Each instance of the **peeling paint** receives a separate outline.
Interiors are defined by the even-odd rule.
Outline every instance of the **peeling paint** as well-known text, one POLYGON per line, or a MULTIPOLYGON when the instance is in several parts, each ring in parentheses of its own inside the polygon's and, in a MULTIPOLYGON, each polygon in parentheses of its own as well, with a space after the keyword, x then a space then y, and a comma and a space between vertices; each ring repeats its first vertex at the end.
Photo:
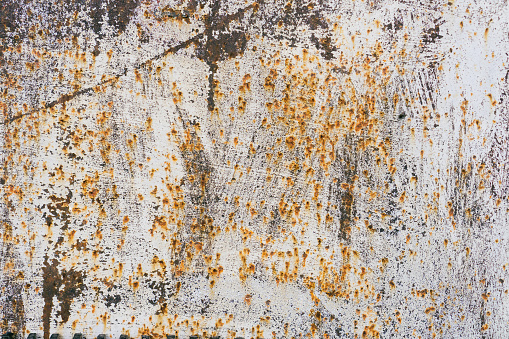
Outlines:
POLYGON ((507 3, 495 1, 364 1, 318 2, 297 0, 268 2, 200 1, 98 1, 39 2, 13 1, 0 5, 0 85, 2 188, 0 310, 2 330, 22 338, 33 332, 47 339, 55 332, 66 338, 78 332, 91 339, 104 332, 109 336, 260 338, 458 338, 505 338, 508 326, 507 249, 509 237, 506 229, 509 193, 506 168, 508 68, 507 3))

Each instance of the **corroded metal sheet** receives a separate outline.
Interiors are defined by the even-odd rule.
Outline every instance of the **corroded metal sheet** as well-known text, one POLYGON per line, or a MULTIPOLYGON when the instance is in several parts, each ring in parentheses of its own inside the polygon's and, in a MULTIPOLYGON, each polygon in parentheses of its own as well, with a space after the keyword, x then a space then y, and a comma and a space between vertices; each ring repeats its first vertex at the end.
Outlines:
POLYGON ((0 3, 0 95, 2 159, 0 314, 2 331, 16 333, 20 339, 34 332, 46 339, 54 332, 68 338, 78 331, 91 339, 99 334, 161 337, 167 335, 236 338, 506 338, 509 330, 507 204, 508 200, 508 2, 499 0, 344 0, 340 1, 126 0, 8 1, 0 3))

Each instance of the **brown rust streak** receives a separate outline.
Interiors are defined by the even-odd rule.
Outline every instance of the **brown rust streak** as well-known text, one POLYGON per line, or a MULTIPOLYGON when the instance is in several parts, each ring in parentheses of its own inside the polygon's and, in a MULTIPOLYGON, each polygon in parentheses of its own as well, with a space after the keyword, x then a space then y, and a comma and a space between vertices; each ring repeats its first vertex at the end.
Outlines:
POLYGON ((50 331, 51 314, 53 309, 53 299, 55 295, 60 303, 60 310, 58 313, 64 323, 68 321, 70 316, 70 308, 74 298, 78 297, 82 292, 85 287, 84 282, 84 273, 73 269, 58 271, 58 260, 52 259, 50 264, 46 255, 43 269, 43 289, 42 294, 44 301, 43 316, 42 316, 44 339, 49 339, 50 331))
POLYGON ((49 264, 47 256, 44 263, 45 265, 43 268, 43 290, 42 294, 44 301, 44 305, 42 318, 43 326, 44 339, 49 339, 50 331, 50 325, 51 315, 53 307, 53 298, 58 292, 60 283, 59 278, 59 273, 57 268, 58 262, 57 260, 53 259, 51 264, 49 264))

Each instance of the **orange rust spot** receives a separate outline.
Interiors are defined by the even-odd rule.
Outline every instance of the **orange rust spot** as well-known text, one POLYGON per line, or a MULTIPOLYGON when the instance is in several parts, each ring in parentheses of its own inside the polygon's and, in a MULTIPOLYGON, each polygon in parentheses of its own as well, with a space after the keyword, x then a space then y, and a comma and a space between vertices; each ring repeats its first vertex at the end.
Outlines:
POLYGON ((428 314, 435 311, 435 307, 428 307, 430 308, 426 308, 425 313, 428 314))
POLYGON ((405 191, 400 195, 399 199, 400 203, 403 203, 405 201, 406 197, 406 191, 405 191))
POLYGON ((141 75, 137 69, 134 69, 135 77, 137 82, 143 83, 143 81, 141 75))

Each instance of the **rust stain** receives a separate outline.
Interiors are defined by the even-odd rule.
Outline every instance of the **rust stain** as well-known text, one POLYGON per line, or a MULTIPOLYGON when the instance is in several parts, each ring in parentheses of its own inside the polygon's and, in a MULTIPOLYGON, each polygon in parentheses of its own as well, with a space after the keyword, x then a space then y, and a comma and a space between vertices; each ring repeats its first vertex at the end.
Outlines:
MULTIPOLYGON (((505 242, 503 214, 506 208, 504 107, 507 95, 498 82, 508 79, 506 73, 486 76, 484 69, 506 69, 499 62, 492 44, 499 31, 490 29, 466 7, 456 3, 408 5, 394 2, 394 12, 386 13, 379 2, 356 4, 351 11, 343 2, 334 8, 319 2, 249 3, 187 1, 183 3, 111 0, 106 4, 99 1, 70 1, 61 12, 20 1, 0 5, 1 129, 4 170, 0 178, 2 187, 3 283, 15 286, 0 298, 5 329, 42 328, 45 339, 53 332, 121 328, 127 334, 159 337, 167 334, 232 337, 336 337, 379 338, 389 333, 402 337, 455 336, 467 325, 488 336, 502 333, 490 321, 501 311, 496 301, 505 290, 505 256, 493 256, 505 242), (38 305, 39 313, 23 305, 23 298, 38 305), (444 24, 453 17, 462 19, 458 28, 444 24), (477 69, 475 85, 467 69, 477 69), (456 323, 448 323, 450 313, 459 315, 456 323), (472 300, 472 307, 465 308, 461 300, 472 300), (35 282, 40 273, 42 292, 35 282)), ((490 5, 474 4, 489 12, 490 5)))
POLYGON ((50 333, 50 326, 54 304, 53 298, 56 297, 60 304, 60 309, 56 314, 60 316, 63 323, 69 320, 71 309, 71 305, 74 299, 80 296, 85 287, 84 282, 85 277, 83 273, 72 269, 59 271, 58 268, 59 263, 57 259, 53 259, 49 261, 47 256, 45 256, 43 271, 43 287, 42 294, 44 301, 43 317, 42 318, 44 335, 44 339, 49 339, 50 333))

